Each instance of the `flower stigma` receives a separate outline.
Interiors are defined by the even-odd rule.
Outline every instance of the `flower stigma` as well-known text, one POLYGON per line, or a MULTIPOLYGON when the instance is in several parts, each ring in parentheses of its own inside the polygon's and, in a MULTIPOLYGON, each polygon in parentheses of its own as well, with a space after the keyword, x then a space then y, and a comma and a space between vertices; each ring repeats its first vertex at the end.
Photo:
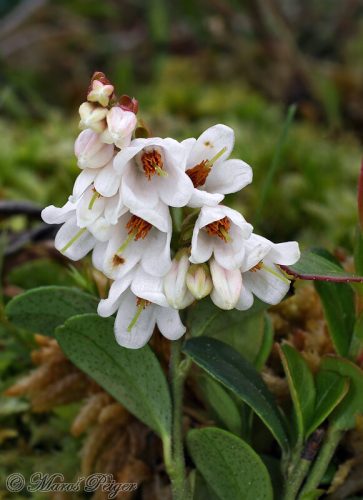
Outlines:
POLYGON ((128 236, 119 248, 116 253, 116 255, 122 253, 133 240, 137 242, 140 238, 144 239, 152 228, 152 224, 139 217, 133 214, 132 216, 125 226, 128 231, 128 236))
POLYGON ((93 188, 94 193, 89 203, 88 208, 90 210, 92 210, 95 203, 97 199, 101 197, 101 195, 93 188))
POLYGON ((229 233, 231 223, 227 216, 221 219, 213 222, 205 226, 205 229, 210 236, 217 236, 221 239, 226 243, 231 241, 231 237, 229 233))
POLYGON ((87 229, 88 228, 82 228, 77 232, 75 236, 73 236, 69 242, 60 250, 61 253, 65 253, 82 235, 87 229))
POLYGON ((192 181, 195 188, 199 187, 205 184, 207 178, 209 174, 214 163, 224 154, 227 149, 228 148, 224 147, 210 160, 203 160, 198 164, 190 169, 186 170, 186 173, 192 181))
POLYGON ((135 314, 127 328, 127 332, 129 332, 130 333, 132 329, 136 324, 142 312, 147 306, 151 304, 151 302, 145 299, 142 299, 138 297, 136 299, 136 303, 137 309, 135 314))

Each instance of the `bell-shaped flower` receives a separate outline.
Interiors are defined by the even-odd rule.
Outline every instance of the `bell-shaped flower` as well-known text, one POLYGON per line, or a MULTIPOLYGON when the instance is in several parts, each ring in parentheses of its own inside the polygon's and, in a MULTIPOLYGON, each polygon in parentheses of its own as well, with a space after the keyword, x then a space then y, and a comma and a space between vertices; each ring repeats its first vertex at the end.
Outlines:
POLYGON ((83 130, 88 128, 91 129, 97 133, 101 133, 105 130, 106 126, 106 118, 108 111, 106 108, 95 106, 88 102, 83 102, 79 108, 80 119, 79 127, 83 130))
POLYGON ((155 276, 163 276, 169 271, 171 264, 170 249, 170 245, 172 230, 172 223, 168 208, 164 204, 160 203, 155 209, 150 209, 146 208, 126 213, 119 218, 119 221, 104 251, 104 256, 102 270, 111 279, 120 279, 140 262, 145 272, 155 276))
POLYGON ((113 96, 114 88, 102 73, 99 72, 94 75, 94 78, 91 83, 90 88, 88 92, 87 98, 88 102, 97 103, 104 107, 108 106, 111 97, 113 96), (97 75, 102 75, 100 79, 97 79, 97 75))
POLYGON ((252 230, 252 226, 246 222, 242 215, 238 212, 228 207, 221 205, 213 207, 205 206, 201 210, 194 227, 192 239, 191 255, 190 259, 193 264, 208 262, 212 255, 220 266, 228 270, 233 270, 239 268, 242 264, 245 253, 245 242, 251 234, 252 230))
POLYGON ((78 161, 77 163, 79 168, 83 169, 87 168, 91 169, 95 168, 96 169, 103 167, 110 161, 114 154, 114 146, 110 144, 106 144, 101 141, 99 134, 90 129, 86 129, 80 133, 75 142, 74 151, 78 161))
POLYGON ((242 285, 242 279, 240 269, 228 270, 220 266, 213 257, 210 261, 210 268, 213 284, 213 289, 211 293, 211 298, 215 305, 220 308, 226 310, 230 310, 235 307, 240 297, 242 285))
POLYGON ((211 206, 216 205, 223 200, 225 194, 237 192, 252 182, 252 170, 250 166, 242 160, 236 159, 228 159, 231 153, 234 145, 234 132, 230 127, 220 124, 218 124, 206 130, 197 140, 192 138, 181 142, 187 152, 186 173, 192 181, 194 186, 194 191, 188 203, 189 207, 201 207, 205 205, 211 206))
POLYGON ((136 116, 133 112, 125 110, 118 106, 114 106, 108 111, 106 119, 107 123, 107 128, 101 135, 101 140, 105 143, 110 144, 114 144, 119 148, 124 148, 130 144, 132 136, 137 124, 137 120, 136 116))
POLYGON ((245 257, 241 267, 242 277, 242 286, 241 293, 236 308, 242 310, 248 309, 252 306, 254 299, 254 295, 264 302, 273 305, 277 304, 284 298, 290 287, 290 281, 278 265, 291 265, 297 262, 300 257, 300 250, 297 242, 293 241, 276 244, 256 234, 252 234, 248 242, 245 257))
POLYGON ((180 319, 178 311, 170 307, 163 292, 163 279, 148 275, 140 266, 134 269, 120 280, 115 281, 110 289, 108 298, 101 301, 98 307, 98 315, 107 317, 117 312, 114 329, 117 342, 122 346, 127 348, 136 349, 143 347, 149 340, 152 335, 156 325, 164 337, 173 340, 180 338, 186 330, 180 319))
POLYGON ((213 288, 212 280, 209 268, 207 264, 191 264, 188 270, 186 277, 186 284, 188 289, 192 295, 195 299, 200 300, 210 294, 213 288))
POLYGON ((186 249, 181 249, 176 255, 172 261, 171 268, 164 278, 164 293, 170 306, 176 309, 183 309, 190 305, 194 301, 194 297, 187 288, 186 277, 190 266, 189 255, 189 251, 186 249))
POLYGON ((160 200, 168 206, 181 207, 187 204, 192 194, 194 188, 192 182, 185 172, 186 151, 178 142, 170 138, 165 139, 157 138, 150 138, 146 139, 136 139, 131 142, 130 146, 121 150, 116 156, 114 162, 115 171, 122 174, 122 194, 125 205, 129 207, 131 211, 146 207, 155 207, 160 200))

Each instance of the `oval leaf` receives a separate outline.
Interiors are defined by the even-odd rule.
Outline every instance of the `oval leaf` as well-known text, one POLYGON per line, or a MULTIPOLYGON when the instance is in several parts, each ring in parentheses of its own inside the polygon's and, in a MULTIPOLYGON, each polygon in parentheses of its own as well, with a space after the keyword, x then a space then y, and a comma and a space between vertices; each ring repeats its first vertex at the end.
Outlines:
POLYGON ((260 458, 250 446, 239 438, 228 432, 217 428, 206 428, 190 431, 187 437, 188 448, 196 466, 206 481, 221 500, 241 499, 246 500, 272 500, 273 496, 271 481, 266 467, 260 458))
POLYGON ((30 290, 12 299, 6 306, 6 313, 10 321, 15 325, 34 333, 40 333, 46 335, 53 336, 55 328, 61 325, 69 318, 76 315, 96 312, 98 302, 97 298, 78 289, 69 287, 53 286, 47 286, 30 290))
POLYGON ((110 318, 102 318, 95 314, 88 314, 71 318, 62 326, 57 329, 56 337, 62 349, 68 358, 79 368, 86 373, 132 413, 162 437, 170 436, 171 420, 171 399, 166 379, 157 358, 148 346, 137 350, 126 349, 118 345, 115 339, 113 330, 114 320, 110 318))
POLYGON ((303 440, 306 430, 309 425, 313 415, 315 403, 315 389, 313 376, 307 364, 301 354, 287 343, 279 348, 283 365, 287 378, 295 412, 298 435, 303 440))
POLYGON ((270 430, 282 448, 286 450, 288 446, 288 441, 285 430, 282 416, 278 408, 272 395, 265 384, 260 375, 253 366, 231 347, 220 341, 206 337, 201 337, 188 340, 185 345, 184 350, 193 360, 197 364, 238 396, 252 408, 270 430))

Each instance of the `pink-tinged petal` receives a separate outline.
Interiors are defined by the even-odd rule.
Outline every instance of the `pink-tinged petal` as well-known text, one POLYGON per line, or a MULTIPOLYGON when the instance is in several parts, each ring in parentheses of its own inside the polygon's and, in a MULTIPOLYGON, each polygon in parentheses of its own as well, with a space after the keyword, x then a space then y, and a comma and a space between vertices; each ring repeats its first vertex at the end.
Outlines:
POLYGON ((300 252, 298 243, 294 241, 289 242, 281 243, 273 245, 268 257, 273 263, 281 265, 292 265, 296 263, 300 258, 300 252))
POLYGON ((247 310, 251 308, 254 302, 254 297, 251 291, 245 285, 244 278, 242 281, 242 286, 240 295, 235 307, 238 310, 243 311, 247 310))
POLYGON ((56 207, 53 205, 47 207, 42 210, 41 215, 41 219, 48 224, 60 224, 66 221, 75 214, 76 206, 69 201, 62 207, 56 207))
POLYGON ((195 226, 193 233, 192 241, 191 254, 190 261, 195 264, 206 262, 209 260, 213 252, 213 243, 208 235, 202 229, 201 231, 195 226))
POLYGON ((76 261, 81 259, 91 251, 95 245, 97 241, 94 236, 85 229, 79 228, 76 223, 76 218, 75 216, 65 222, 58 232, 55 239, 55 248, 72 260, 76 261))
POLYGON ((70 197, 70 201, 74 202, 78 200, 87 189, 93 184, 94 180, 98 174, 103 170, 101 169, 92 169, 86 168, 79 174, 74 184, 72 196, 70 197))
POLYGON ((98 193, 105 197, 111 197, 115 195, 118 191, 120 187, 121 181, 121 175, 117 174, 113 167, 113 162, 112 160, 104 167, 103 167, 97 175, 94 182, 94 187, 98 193))
POLYGON ((101 142, 99 135, 90 129, 86 129, 79 135, 75 143, 75 154, 78 160, 78 165, 81 169, 88 168, 100 168, 106 165, 111 159, 114 153, 114 149, 113 145, 108 145, 101 142))
POLYGON ((222 162, 217 162, 212 168, 206 180, 205 187, 206 190, 212 193, 217 193, 228 194, 237 192, 252 182, 253 175, 251 167, 246 163, 241 160, 233 159, 222 162))
POLYGON ((133 281, 131 287, 132 292, 138 297, 144 299, 161 306, 168 306, 165 295, 163 291, 163 283, 162 278, 156 278, 148 273, 139 266, 136 273, 134 275, 133 281))
POLYGON ((145 176, 137 171, 137 168, 135 164, 134 168, 129 168, 128 175, 124 175, 122 179, 121 190, 124 204, 132 211, 142 210, 146 207, 152 208, 156 206, 159 200, 158 194, 151 184, 145 176))
POLYGON ((163 336, 170 340, 176 340, 183 336, 186 331, 185 327, 182 323, 178 311, 169 307, 156 307, 156 321, 159 329, 163 336))
POLYGON ((187 169, 197 165, 203 161, 212 159, 225 148, 226 148, 222 155, 216 160, 215 164, 226 160, 230 155, 234 145, 234 133, 231 128, 222 124, 218 124, 206 130, 197 140, 194 146, 191 150, 187 162, 187 169))
POLYGON ((118 344, 124 347, 132 349, 138 349, 144 346, 149 340, 152 335, 155 325, 155 306, 152 304, 146 306, 139 316, 135 324, 131 329, 129 328, 133 321, 137 313, 137 298, 132 292, 126 291, 122 298, 116 318, 114 329, 115 329, 115 337, 118 344))
POLYGON ((252 272, 251 270, 243 274, 243 281, 246 287, 262 301, 272 305, 278 304, 284 298, 290 287, 290 282, 275 265, 269 265, 268 269, 263 269, 252 272))
POLYGON ((163 233, 154 228, 153 228, 146 237, 145 242, 145 250, 141 258, 141 264, 144 270, 153 276, 162 277, 168 272, 171 266, 170 245, 171 233, 163 233))
POLYGON ((102 317, 108 317, 113 315, 118 309, 122 300, 122 295, 125 290, 130 286, 132 279, 132 273, 130 273, 121 280, 114 281, 109 289, 109 293, 107 298, 100 301, 98 305, 98 314, 102 317))
POLYGON ((219 265, 214 259, 211 259, 210 264, 210 268, 213 284, 213 289, 211 293, 211 298, 215 305, 225 310, 229 310, 234 308, 239 298, 242 285, 242 277, 240 272, 238 269, 234 270, 228 270, 219 265))
POLYGON ((213 193, 213 194, 203 190, 194 188, 193 193, 187 205, 192 208, 199 208, 205 206, 205 205, 210 206, 216 206, 224 199, 224 195, 217 193, 213 193))

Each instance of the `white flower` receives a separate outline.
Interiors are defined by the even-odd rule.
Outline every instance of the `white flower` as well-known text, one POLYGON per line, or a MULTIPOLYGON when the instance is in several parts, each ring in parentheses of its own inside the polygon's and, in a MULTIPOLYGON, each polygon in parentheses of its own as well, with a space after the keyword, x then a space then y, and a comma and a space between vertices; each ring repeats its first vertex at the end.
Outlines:
POLYGON ((291 265, 297 262, 300 257, 300 252, 298 243, 293 241, 276 244, 258 235, 252 234, 248 242, 245 258, 241 267, 242 277, 242 290, 236 308, 242 310, 248 309, 252 306, 255 294, 262 301, 272 305, 278 304, 286 294, 290 287, 290 281, 278 266, 281 265, 291 265))
POLYGON ((114 330, 116 339, 121 346, 133 349, 141 348, 147 343, 152 335, 156 324, 163 336, 171 340, 175 340, 181 337, 186 330, 180 319, 178 311, 170 307, 163 292, 162 278, 156 278, 148 274, 139 266, 136 271, 131 271, 122 280, 118 280, 113 283, 110 289, 108 298, 101 301, 98 308, 98 315, 106 317, 112 315, 117 311, 114 330))
POLYGON ((230 310, 235 307, 240 297, 242 285, 242 279, 240 269, 229 270, 225 269, 218 264, 215 259, 212 258, 210 262, 210 268, 213 284, 213 289, 211 293, 211 298, 215 305, 224 310, 230 310))
POLYGON ((201 207, 205 205, 213 206, 223 200, 225 194, 237 192, 252 182, 252 170, 250 166, 241 160, 235 159, 228 159, 234 146, 234 133, 231 128, 221 124, 218 124, 206 130, 197 140, 193 139, 187 139, 181 143, 185 148, 188 154, 186 166, 186 173, 191 179, 195 188, 188 205, 192 207, 201 207))
POLYGON ((107 123, 107 128, 101 135, 101 140, 105 143, 110 144, 114 144, 119 148, 124 148, 130 144, 132 135, 136 127, 137 121, 136 115, 133 112, 125 110, 118 106, 114 106, 108 111, 106 119, 107 123))
POLYGON ((97 133, 90 129, 86 129, 80 133, 77 139, 76 139, 74 148, 75 154, 78 160, 78 165, 80 169, 89 168, 100 168, 106 165, 110 161, 114 154, 114 149, 113 145, 104 144, 100 139, 100 137, 97 133))
POLYGON ((148 138, 150 139, 136 139, 131 142, 130 146, 120 151, 116 156, 114 162, 114 169, 122 175, 122 194, 125 205, 132 210, 136 210, 146 206, 155 207, 160 200, 167 205, 174 207, 181 207, 187 204, 192 194, 194 188, 190 179, 185 173, 185 167, 186 151, 178 142, 172 139, 148 138))
POLYGON ((104 108, 97 106, 95 106, 88 102, 83 102, 79 108, 80 119, 79 127, 82 129, 91 129, 97 133, 103 132, 106 126, 106 122, 105 119, 108 111, 104 108))
POLYGON ((233 270, 239 268, 242 264, 245 252, 245 242, 252 232, 252 226, 246 222, 242 215, 237 211, 222 205, 214 207, 203 207, 200 212, 193 231, 192 242, 191 255, 190 259, 192 263, 200 263, 207 262, 213 254, 219 265, 228 270, 233 270))
POLYGON ((114 88, 111 84, 103 83, 96 79, 91 82, 91 88, 88 93, 87 100, 91 102, 95 102, 101 104, 101 106, 106 107, 109 103, 110 98, 114 92, 114 88))
POLYGON ((170 245, 172 230, 172 223, 168 208, 164 204, 160 203, 155 209, 145 209, 128 212, 121 216, 104 251, 104 256, 102 270, 110 279, 120 279, 140 262, 145 272, 155 276, 163 276, 169 271, 171 264, 170 249, 170 245))
POLYGON ((210 294, 213 288, 213 285, 209 268, 207 264, 192 264, 189 268, 186 278, 186 284, 188 289, 194 298, 200 300, 210 294))
POLYGON ((176 255, 173 260, 169 271, 164 278, 164 292, 170 306, 176 309, 183 309, 190 305, 194 301, 194 297, 187 288, 186 277, 190 266, 188 250, 182 248, 176 255))

